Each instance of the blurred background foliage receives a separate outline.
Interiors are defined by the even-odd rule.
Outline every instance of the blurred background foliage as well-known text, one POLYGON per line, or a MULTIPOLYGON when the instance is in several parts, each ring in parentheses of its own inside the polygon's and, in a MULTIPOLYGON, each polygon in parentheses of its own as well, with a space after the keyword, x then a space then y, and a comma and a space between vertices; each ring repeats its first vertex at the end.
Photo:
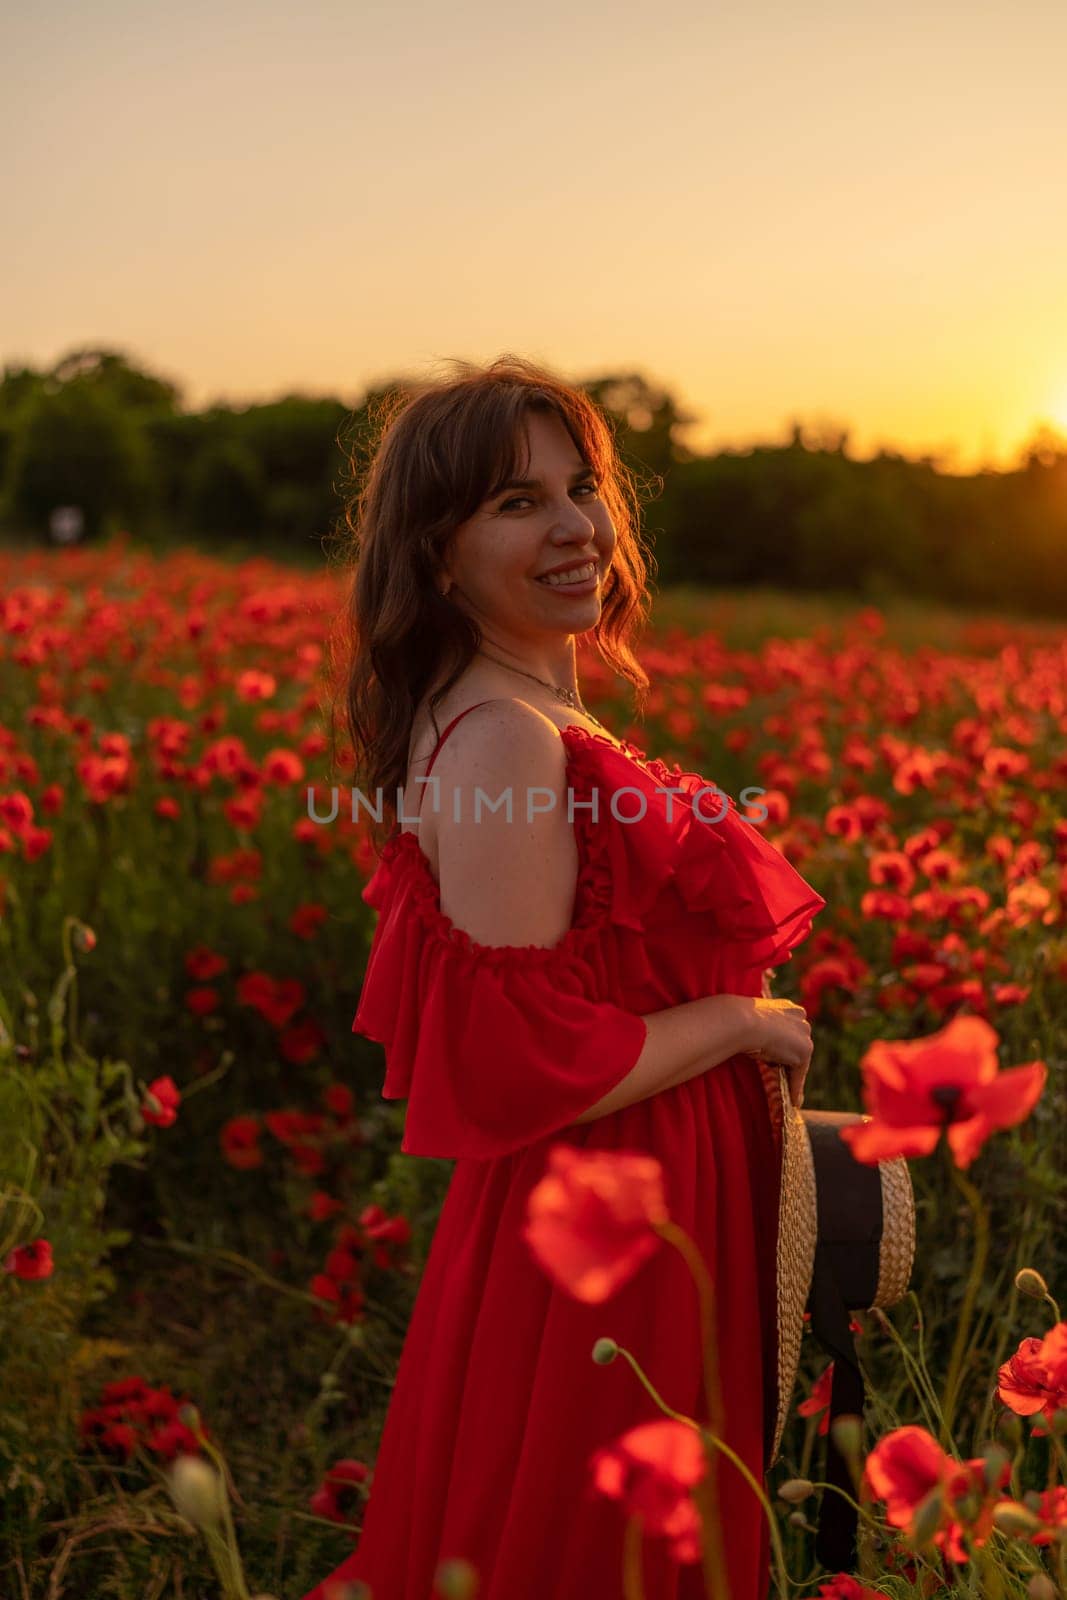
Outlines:
MULTIPOLYGON (((603 407, 613 423, 623 458, 639 478, 659 583, 738 587, 770 582, 794 591, 836 593, 880 604, 902 596, 1055 618, 1067 610, 1067 442, 1046 427, 1036 431, 1015 471, 952 475, 932 455, 913 460, 887 450, 866 461, 849 455, 847 430, 794 424, 790 441, 701 455, 688 448, 685 435, 697 419, 637 372, 587 379, 581 386, 603 407)), ((6 542, 47 542, 50 516, 57 505, 79 505, 89 540, 126 528, 135 539, 158 549, 189 540, 227 556, 260 553, 302 565, 318 565, 370 436, 372 405, 404 379, 369 388, 356 404, 292 394, 255 405, 186 410, 179 385, 137 368, 118 350, 86 348, 70 352, 48 371, 8 363, 0 383, 0 534, 6 542)))

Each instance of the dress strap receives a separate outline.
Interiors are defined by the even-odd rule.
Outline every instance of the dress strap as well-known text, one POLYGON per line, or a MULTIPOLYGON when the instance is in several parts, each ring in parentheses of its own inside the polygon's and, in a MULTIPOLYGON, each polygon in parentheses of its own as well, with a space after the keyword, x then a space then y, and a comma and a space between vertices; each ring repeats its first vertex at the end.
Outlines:
POLYGON ((476 704, 459 713, 446 727, 440 736, 435 746, 427 767, 426 773, 427 777, 432 770, 433 764, 441 747, 451 731, 463 717, 478 706, 490 702, 484 701, 476 704))

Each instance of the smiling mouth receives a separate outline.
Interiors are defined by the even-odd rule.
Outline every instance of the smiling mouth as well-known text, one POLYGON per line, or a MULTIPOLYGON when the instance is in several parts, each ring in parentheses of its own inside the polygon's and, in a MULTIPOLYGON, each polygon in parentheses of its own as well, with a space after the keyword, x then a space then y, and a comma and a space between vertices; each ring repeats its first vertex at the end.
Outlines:
POLYGON ((598 574, 598 567, 596 562, 591 561, 580 567, 556 574, 545 574, 535 580, 552 587, 564 587, 588 584, 598 574))

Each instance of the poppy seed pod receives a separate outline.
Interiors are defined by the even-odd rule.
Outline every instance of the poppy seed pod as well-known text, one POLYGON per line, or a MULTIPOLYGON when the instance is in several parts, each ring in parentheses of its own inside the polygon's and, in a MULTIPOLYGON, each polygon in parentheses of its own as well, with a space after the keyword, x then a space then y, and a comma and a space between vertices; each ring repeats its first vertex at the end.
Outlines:
POLYGON ((860 1455, 862 1440, 862 1419, 854 1413, 847 1413, 835 1418, 830 1426, 831 1435, 840 1453, 847 1459, 855 1459, 860 1455))
POLYGON ((1039 1519, 1021 1503, 1011 1500, 1002 1502, 995 1507, 992 1514, 993 1523, 998 1530, 1010 1536, 1027 1536, 1037 1531, 1040 1526, 1039 1519))
POLYGON ((437 1590, 443 1600, 472 1600, 477 1592, 478 1582, 475 1570, 470 1563, 462 1559, 450 1559, 441 1563, 437 1570, 435 1581, 437 1590))
POLYGON ((170 1491, 178 1511, 197 1528, 213 1528, 222 1521, 224 1491, 220 1477, 214 1468, 197 1456, 181 1455, 176 1459, 169 1476, 170 1491))
POLYGON ((910 1529, 910 1539, 918 1550, 930 1543, 941 1522, 944 1510, 944 1498, 941 1486, 937 1484, 918 1505, 910 1529))

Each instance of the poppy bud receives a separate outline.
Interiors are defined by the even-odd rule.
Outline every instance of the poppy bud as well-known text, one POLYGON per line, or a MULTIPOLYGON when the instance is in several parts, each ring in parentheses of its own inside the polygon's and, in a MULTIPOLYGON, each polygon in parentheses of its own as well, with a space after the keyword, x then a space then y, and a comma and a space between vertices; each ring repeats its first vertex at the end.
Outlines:
POLYGON ((173 1500, 180 1514, 198 1528, 214 1527, 222 1521, 223 1489, 220 1477, 213 1467, 197 1456, 181 1455, 176 1460, 171 1470, 168 1481, 173 1500))
POLYGON ((783 1483, 777 1490, 778 1497, 789 1503, 798 1503, 813 1493, 814 1487, 813 1483, 805 1478, 793 1478, 783 1483))
POLYGON ((478 1581, 476 1571, 470 1563, 462 1559, 451 1559, 443 1562, 438 1566, 435 1576, 435 1586, 443 1600, 472 1600, 477 1592, 478 1581))
POLYGON ((618 1354, 618 1344, 612 1339, 605 1337, 597 1340, 592 1351, 592 1360, 598 1364, 611 1364, 618 1354))
POLYGON ((930 1543, 941 1522, 944 1508, 942 1486, 936 1485, 919 1504, 912 1520, 910 1531, 910 1538, 915 1547, 919 1548, 930 1543))
POLYGON ((806 1528, 809 1526, 807 1518, 803 1512, 798 1510, 789 1514, 787 1521, 792 1525, 797 1527, 806 1528))
POLYGON ((860 1456, 862 1440, 862 1420, 857 1414, 846 1413, 837 1417, 830 1425, 830 1434, 838 1450, 846 1460, 856 1459, 860 1456))
POLYGON ((1030 1600, 1057 1600, 1058 1591, 1049 1577, 1043 1573, 1037 1573, 1031 1579, 1028 1585, 1027 1594, 1030 1600))
POLYGON ((999 1444, 987 1444, 983 1452, 984 1462, 983 1475, 986 1488, 991 1490, 998 1486, 1003 1476, 1004 1469, 1010 1462, 1010 1455, 999 1444))
POLYGON ((1000 1531, 1010 1536, 1027 1536, 1036 1531, 1040 1525, 1039 1519, 1023 1505, 1017 1501, 1005 1500, 994 1507, 992 1514, 993 1523, 1000 1531))
POLYGON ((997 1419, 996 1430, 999 1437, 1014 1450, 1018 1447, 1022 1440, 1022 1425, 1019 1417, 1016 1413, 1006 1409, 997 1419))
POLYGON ((979 1515, 982 1509, 982 1499, 976 1490, 972 1489, 955 1501, 954 1509, 961 1521, 968 1524, 973 1523, 979 1515))
POLYGON ((201 1419, 197 1407, 190 1402, 185 1402, 178 1409, 178 1419, 195 1434, 201 1432, 201 1419))
POLYGON ((1030 1267, 1025 1267, 1016 1274, 1014 1280, 1015 1287, 1022 1293, 1038 1299, 1044 1299, 1048 1294, 1048 1286, 1042 1275, 1030 1267))

